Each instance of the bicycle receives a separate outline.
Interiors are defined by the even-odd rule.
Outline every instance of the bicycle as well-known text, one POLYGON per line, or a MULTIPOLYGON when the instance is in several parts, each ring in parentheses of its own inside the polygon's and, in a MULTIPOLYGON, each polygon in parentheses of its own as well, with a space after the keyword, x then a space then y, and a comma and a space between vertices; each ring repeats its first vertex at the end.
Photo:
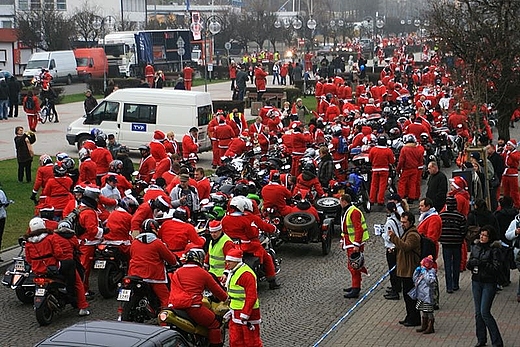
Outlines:
POLYGON ((48 98, 44 98, 41 108, 39 120, 42 124, 45 124, 49 119, 49 122, 53 122, 55 115, 51 102, 48 98))

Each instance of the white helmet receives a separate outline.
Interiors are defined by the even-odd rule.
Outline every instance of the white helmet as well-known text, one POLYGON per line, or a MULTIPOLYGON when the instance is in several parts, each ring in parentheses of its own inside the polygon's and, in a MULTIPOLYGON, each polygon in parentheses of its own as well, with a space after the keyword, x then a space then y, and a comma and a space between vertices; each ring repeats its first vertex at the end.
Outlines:
POLYGON ((86 148, 81 148, 78 153, 79 158, 81 161, 85 159, 90 157, 90 153, 88 149, 86 148))
POLYGON ((245 198, 245 210, 250 211, 248 212, 253 212, 253 204, 251 199, 247 198, 245 198))
POLYGON ((39 217, 35 217, 30 220, 29 225, 30 231, 32 232, 37 230, 46 229, 45 223, 43 219, 39 217))
MULTIPOLYGON (((248 199, 243 196, 236 196, 231 199, 230 206, 232 206, 239 210, 240 212, 244 212, 244 211, 249 209, 247 207, 248 203, 248 199)), ((252 211, 252 207, 251 205, 251 209, 252 211)))

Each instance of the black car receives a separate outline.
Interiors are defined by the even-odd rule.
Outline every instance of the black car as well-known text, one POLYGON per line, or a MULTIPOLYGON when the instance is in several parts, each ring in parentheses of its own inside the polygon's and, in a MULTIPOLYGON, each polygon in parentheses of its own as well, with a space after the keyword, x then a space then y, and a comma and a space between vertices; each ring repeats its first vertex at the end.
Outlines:
POLYGON ((159 347, 187 347, 189 346, 185 339, 177 332, 163 327, 151 325, 125 322, 111 321, 104 321, 98 320, 79 323, 58 331, 46 339, 34 346, 66 346, 70 347, 77 346, 89 346, 118 347, 123 346, 127 347, 134 346, 159 347))

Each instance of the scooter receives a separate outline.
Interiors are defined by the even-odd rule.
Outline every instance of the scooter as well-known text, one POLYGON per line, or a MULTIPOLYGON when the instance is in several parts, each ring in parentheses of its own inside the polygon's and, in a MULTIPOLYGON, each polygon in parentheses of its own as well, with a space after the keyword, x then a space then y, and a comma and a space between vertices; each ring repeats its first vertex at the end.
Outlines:
POLYGON ((2 284, 7 287, 14 290, 18 299, 25 304, 33 303, 35 290, 34 275, 31 271, 31 267, 25 259, 24 252, 25 241, 23 238, 19 238, 18 242, 20 243, 21 249, 17 257, 13 257, 13 262, 7 269, 2 280, 2 284))

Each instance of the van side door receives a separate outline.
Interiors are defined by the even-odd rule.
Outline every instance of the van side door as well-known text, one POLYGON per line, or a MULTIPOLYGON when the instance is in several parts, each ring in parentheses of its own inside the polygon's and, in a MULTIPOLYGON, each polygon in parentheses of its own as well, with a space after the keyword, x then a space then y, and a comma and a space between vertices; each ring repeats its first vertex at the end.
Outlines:
POLYGON ((85 125, 91 125, 102 130, 106 135, 113 134, 119 142, 120 138, 120 132, 118 120, 118 116, 120 107, 120 102, 110 101, 105 100, 95 107, 90 113, 86 115, 86 118, 84 122, 85 125))
POLYGON ((138 147, 139 145, 148 143, 153 137, 153 133, 156 129, 157 119, 157 105, 130 103, 124 103, 122 117, 120 142, 121 142, 131 147, 138 147))

